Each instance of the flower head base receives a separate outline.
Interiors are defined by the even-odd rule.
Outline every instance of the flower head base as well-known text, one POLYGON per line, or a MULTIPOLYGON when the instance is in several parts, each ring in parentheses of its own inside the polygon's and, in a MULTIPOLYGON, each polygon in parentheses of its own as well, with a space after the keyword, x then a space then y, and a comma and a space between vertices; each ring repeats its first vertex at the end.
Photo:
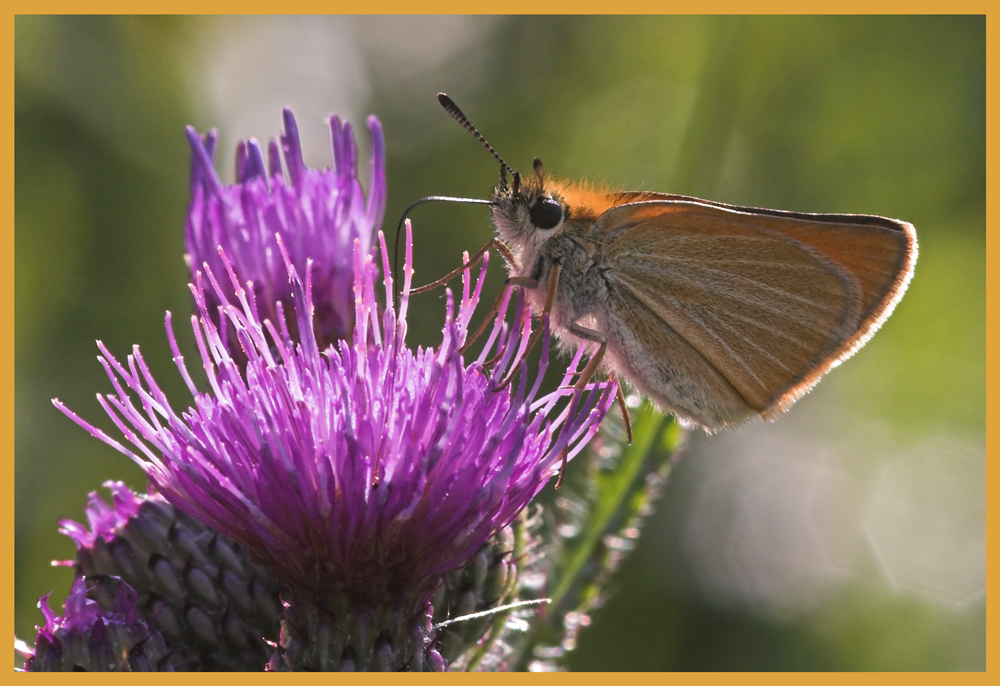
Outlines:
MULTIPOLYGON (((356 176, 356 153, 351 125, 334 116, 329 119, 334 169, 314 170, 305 167, 295 118, 289 109, 283 111, 285 134, 269 143, 267 167, 256 140, 241 141, 236 152, 237 184, 225 187, 215 173, 212 158, 217 137, 213 131, 203 138, 190 126, 186 132, 192 149, 191 197, 185 229, 187 260, 193 276, 205 264, 219 276, 227 271, 218 251, 221 245, 241 282, 252 281, 255 289, 249 297, 261 319, 279 320, 279 307, 290 308, 292 292, 275 236, 280 236, 290 261, 300 275, 308 270, 314 289, 316 334, 323 343, 349 337, 354 324, 354 308, 352 294, 355 240, 359 242, 363 255, 369 252, 374 232, 381 224, 386 198, 384 147, 381 125, 373 115, 367 121, 371 139, 369 195, 366 200, 356 176), (282 156, 288 180, 282 174, 282 156)), ((206 296, 215 324, 225 326, 215 313, 217 306, 225 302, 235 303, 230 292, 207 291, 206 296)))
POLYGON ((271 652, 264 640, 277 640, 281 615, 278 584, 249 560, 241 546, 191 516, 177 510, 156 492, 144 497, 131 492, 122 482, 109 481, 104 484, 112 492, 112 505, 92 491, 86 511, 89 527, 70 520, 61 520, 61 531, 77 544, 76 560, 62 565, 73 565, 77 576, 88 579, 87 597, 98 602, 106 611, 115 608, 121 585, 127 584, 140 614, 160 633, 178 668, 201 671, 259 671, 266 665, 271 652))

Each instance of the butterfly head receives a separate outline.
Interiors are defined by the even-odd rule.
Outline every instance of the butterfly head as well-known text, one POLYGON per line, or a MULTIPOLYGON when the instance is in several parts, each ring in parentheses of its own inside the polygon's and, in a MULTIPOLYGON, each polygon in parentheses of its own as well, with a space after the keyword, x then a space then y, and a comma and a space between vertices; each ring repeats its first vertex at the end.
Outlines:
POLYGON ((520 248, 536 247, 558 232, 568 214, 566 205, 560 193, 546 188, 543 180, 541 162, 536 158, 534 166, 534 178, 522 179, 517 172, 512 172, 512 180, 508 184, 506 174, 502 173, 500 182, 494 190, 492 199, 494 223, 503 239, 520 248))

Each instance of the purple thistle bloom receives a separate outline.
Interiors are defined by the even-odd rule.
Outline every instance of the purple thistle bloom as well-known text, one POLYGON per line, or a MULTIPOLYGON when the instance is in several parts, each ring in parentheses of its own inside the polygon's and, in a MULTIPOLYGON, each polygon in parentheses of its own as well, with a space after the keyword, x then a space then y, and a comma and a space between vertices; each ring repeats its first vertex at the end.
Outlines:
POLYGON ((547 323, 540 366, 532 381, 524 357, 531 331, 530 314, 520 296, 511 326, 498 317, 480 357, 467 365, 460 352, 484 281, 485 263, 474 288, 467 269, 457 313, 449 290, 442 344, 436 348, 410 350, 404 343, 411 274, 411 238, 408 225, 404 284, 398 314, 393 307, 391 279, 384 239, 380 233, 385 310, 376 303, 376 258, 355 239, 353 255, 355 327, 351 338, 322 350, 312 334, 313 301, 308 263, 304 284, 280 240, 301 340, 295 344, 283 322, 262 321, 225 255, 222 259, 238 304, 223 304, 221 312, 247 358, 245 369, 233 359, 211 314, 212 303, 233 302, 208 264, 190 286, 198 309, 191 324, 211 391, 199 392, 188 373, 167 316, 167 331, 177 367, 194 397, 194 405, 178 415, 153 379, 137 346, 123 365, 100 343, 101 359, 115 392, 97 399, 135 450, 105 435, 54 400, 55 405, 85 429, 137 462, 170 503, 238 541, 283 584, 290 605, 314 607, 332 613, 346 605, 397 608, 427 623, 428 601, 443 574, 460 566, 498 530, 512 521, 559 468, 564 450, 572 458, 592 436, 615 398, 613 382, 593 384, 570 414, 571 381, 584 351, 579 349, 556 392, 544 395, 538 391, 549 360, 547 323), (517 382, 501 388, 500 380, 517 371, 517 382), (484 360, 498 359, 490 370, 484 360))
MULTIPOLYGON (((308 260, 314 295, 316 335, 322 343, 349 337, 354 325, 353 282, 353 252, 356 239, 364 255, 370 251, 373 234, 381 224, 386 198, 384 142, 380 122, 372 115, 367 122, 371 138, 369 196, 366 200, 356 176, 356 151, 351 125, 334 116, 329 119, 334 169, 314 170, 305 167, 296 121, 290 109, 283 111, 285 132, 278 141, 269 141, 267 167, 256 140, 241 141, 237 149, 236 185, 224 186, 212 166, 216 137, 214 130, 202 138, 191 126, 186 131, 192 149, 191 198, 185 227, 186 259, 193 274, 205 264, 217 275, 226 273, 218 252, 221 245, 241 282, 253 281, 254 291, 250 299, 262 319, 279 320, 278 308, 291 306, 291 288, 275 237, 279 235, 298 274, 306 274, 308 260), (282 157, 288 180, 282 175, 282 157)), ((212 289, 205 294, 217 324, 216 305, 233 301, 231 292, 221 295, 212 289)), ((223 341, 237 345, 223 334, 223 341)))

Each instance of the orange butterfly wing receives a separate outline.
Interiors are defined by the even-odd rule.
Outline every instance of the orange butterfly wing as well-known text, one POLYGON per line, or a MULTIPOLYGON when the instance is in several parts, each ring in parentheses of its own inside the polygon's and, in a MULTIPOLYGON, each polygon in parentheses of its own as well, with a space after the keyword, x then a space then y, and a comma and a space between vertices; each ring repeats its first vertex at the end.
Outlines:
POLYGON ((638 193, 616 195, 619 204, 600 215, 591 238, 604 244, 611 303, 600 326, 608 335, 611 364, 653 399, 712 430, 760 414, 770 418, 784 411, 832 367, 851 354, 870 337, 901 298, 916 259, 916 234, 908 223, 863 215, 816 215, 730 206, 685 197, 638 193))

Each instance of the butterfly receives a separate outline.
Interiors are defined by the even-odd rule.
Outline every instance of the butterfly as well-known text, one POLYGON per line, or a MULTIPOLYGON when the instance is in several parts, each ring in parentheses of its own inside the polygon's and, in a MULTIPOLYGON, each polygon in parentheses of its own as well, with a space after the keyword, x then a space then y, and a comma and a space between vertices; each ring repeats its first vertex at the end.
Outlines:
POLYGON ((567 344, 596 344, 578 387, 599 368, 631 384, 643 395, 688 424, 713 431, 757 417, 775 419, 812 388, 821 377, 865 344, 899 303, 913 274, 918 251, 915 229, 909 222, 879 216, 855 214, 817 214, 737 206, 680 195, 651 192, 615 192, 587 183, 546 178, 536 158, 532 176, 524 178, 508 166, 447 95, 438 94, 442 106, 485 145, 501 164, 501 177, 489 200, 461 200, 489 204, 499 239, 491 243, 507 256, 511 285, 523 288, 534 313, 548 316, 556 334, 567 344))

